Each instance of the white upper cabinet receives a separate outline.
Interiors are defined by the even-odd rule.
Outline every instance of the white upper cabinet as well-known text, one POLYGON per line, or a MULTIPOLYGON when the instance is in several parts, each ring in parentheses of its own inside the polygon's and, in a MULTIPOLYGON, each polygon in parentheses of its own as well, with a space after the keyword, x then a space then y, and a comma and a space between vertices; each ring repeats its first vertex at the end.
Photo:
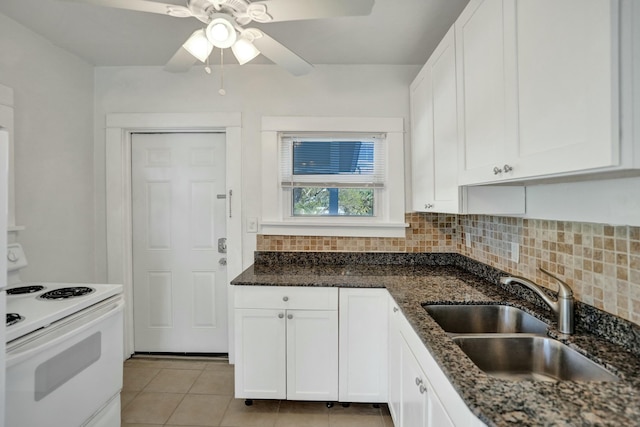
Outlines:
POLYGON ((621 95, 637 79, 638 71, 629 71, 634 57, 631 24, 638 15, 638 7, 625 0, 472 0, 455 23, 458 79, 459 157, 459 184, 464 185, 615 170, 638 167, 630 135, 621 144, 620 133, 621 118, 625 120, 625 108, 630 116, 634 101, 621 104, 621 95), (621 7, 630 9, 627 17, 619 11, 621 7))
MULTIPOLYGON (((453 26, 437 47, 410 87, 412 144, 412 210, 420 212, 498 214, 523 214, 525 210, 525 201, 524 187, 510 186, 489 186, 485 188, 473 187, 461 189, 458 185, 458 118, 455 32, 453 26), (482 204, 475 203, 480 199, 482 204)), ((478 112, 488 110, 478 105, 478 112)), ((492 75, 489 71, 484 74, 492 75)))
POLYGON ((500 169, 507 162, 513 159, 515 146, 511 145, 516 139, 517 133, 514 125, 515 113, 515 97, 513 92, 512 69, 508 62, 514 60, 508 57, 509 51, 504 48, 510 36, 506 22, 506 12, 502 0, 472 0, 455 23, 455 30, 457 55, 459 158, 459 181, 461 185, 492 181, 495 168, 500 169))
POLYGON ((414 211, 432 211, 452 213, 458 213, 459 205, 459 194, 457 180, 457 125, 455 55, 455 40, 453 26, 442 40, 410 87, 412 135, 412 175, 413 191, 412 206, 414 211))
POLYGON ((518 123, 517 160, 513 166, 515 175, 528 176, 544 175, 618 165, 619 136, 617 122, 618 80, 616 76, 616 38, 617 30, 612 21, 617 18, 616 2, 608 0, 537 0, 516 2, 515 9, 517 36, 516 53, 517 63, 518 123))

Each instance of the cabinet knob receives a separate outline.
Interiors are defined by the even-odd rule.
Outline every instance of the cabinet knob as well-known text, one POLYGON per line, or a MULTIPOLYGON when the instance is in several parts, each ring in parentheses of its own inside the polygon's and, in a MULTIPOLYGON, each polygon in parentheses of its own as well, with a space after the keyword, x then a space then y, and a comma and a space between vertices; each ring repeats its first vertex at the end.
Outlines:
POLYGON ((419 387, 419 391, 422 395, 423 394, 426 392, 427 388, 425 386, 421 384, 419 387))
POLYGON ((293 315, 292 314, 288 314, 287 317, 289 319, 293 319, 293 315))
POLYGON ((397 307, 393 307, 393 312, 398 312, 399 309, 397 307))
POLYGON ((497 166, 493 168, 494 175, 502 174, 503 170, 499 168, 497 166))
POLYGON ((278 316, 278 318, 282 319, 283 317, 284 319, 284 314, 283 313, 279 313, 278 316))
POLYGON ((285 295, 282 299, 284 300, 282 301, 286 301, 285 302, 289 300, 290 299, 286 296, 285 295))
POLYGON ((503 167, 503 171, 506 173, 513 171, 513 167, 507 164, 506 163, 503 167))
POLYGON ((430 209, 434 208, 434 204, 428 203, 430 204, 425 204, 424 208, 426 209, 430 209))
POLYGON ((421 386, 423 382, 423 380, 421 378, 417 377, 415 379, 416 386, 421 386))

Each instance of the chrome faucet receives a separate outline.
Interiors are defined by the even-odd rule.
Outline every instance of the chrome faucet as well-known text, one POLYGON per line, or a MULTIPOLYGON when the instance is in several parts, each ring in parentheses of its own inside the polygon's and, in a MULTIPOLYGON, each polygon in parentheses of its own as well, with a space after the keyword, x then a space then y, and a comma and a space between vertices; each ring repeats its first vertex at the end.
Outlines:
POLYGON ((516 276, 507 276, 499 278, 502 284, 509 284, 515 282, 525 286, 538 295, 552 310, 558 316, 558 331, 564 334, 572 334, 574 331, 574 308, 573 293, 569 285, 543 268, 538 268, 544 273, 556 280, 559 284, 558 293, 558 297, 555 301, 549 297, 540 286, 524 278, 516 276))

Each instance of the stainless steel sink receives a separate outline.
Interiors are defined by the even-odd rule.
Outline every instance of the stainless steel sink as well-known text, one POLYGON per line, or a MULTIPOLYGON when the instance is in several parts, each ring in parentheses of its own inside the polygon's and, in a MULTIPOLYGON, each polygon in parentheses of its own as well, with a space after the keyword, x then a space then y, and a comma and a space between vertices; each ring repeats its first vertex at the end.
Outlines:
POLYGON ((424 307, 428 314, 447 332, 455 334, 482 333, 526 333, 542 335, 546 335, 548 327, 546 323, 517 308, 504 305, 425 305, 424 307))
POLYGON ((468 335, 453 337, 453 341, 458 344, 465 354, 482 370, 489 375, 503 379, 516 380, 561 381, 565 380, 582 381, 619 381, 618 377, 566 345, 552 339, 539 336, 508 336, 468 335))

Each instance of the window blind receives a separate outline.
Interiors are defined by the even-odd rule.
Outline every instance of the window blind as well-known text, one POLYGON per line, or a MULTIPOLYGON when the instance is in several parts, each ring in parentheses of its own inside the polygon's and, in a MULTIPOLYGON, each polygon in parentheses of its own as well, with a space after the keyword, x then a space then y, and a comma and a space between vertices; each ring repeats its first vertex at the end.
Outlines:
POLYGON ((330 134, 312 134, 308 133, 296 134, 282 133, 280 137, 280 171, 281 183, 284 188, 303 187, 348 188, 384 188, 386 176, 385 166, 387 161, 386 156, 385 134, 356 134, 352 133, 330 134))

